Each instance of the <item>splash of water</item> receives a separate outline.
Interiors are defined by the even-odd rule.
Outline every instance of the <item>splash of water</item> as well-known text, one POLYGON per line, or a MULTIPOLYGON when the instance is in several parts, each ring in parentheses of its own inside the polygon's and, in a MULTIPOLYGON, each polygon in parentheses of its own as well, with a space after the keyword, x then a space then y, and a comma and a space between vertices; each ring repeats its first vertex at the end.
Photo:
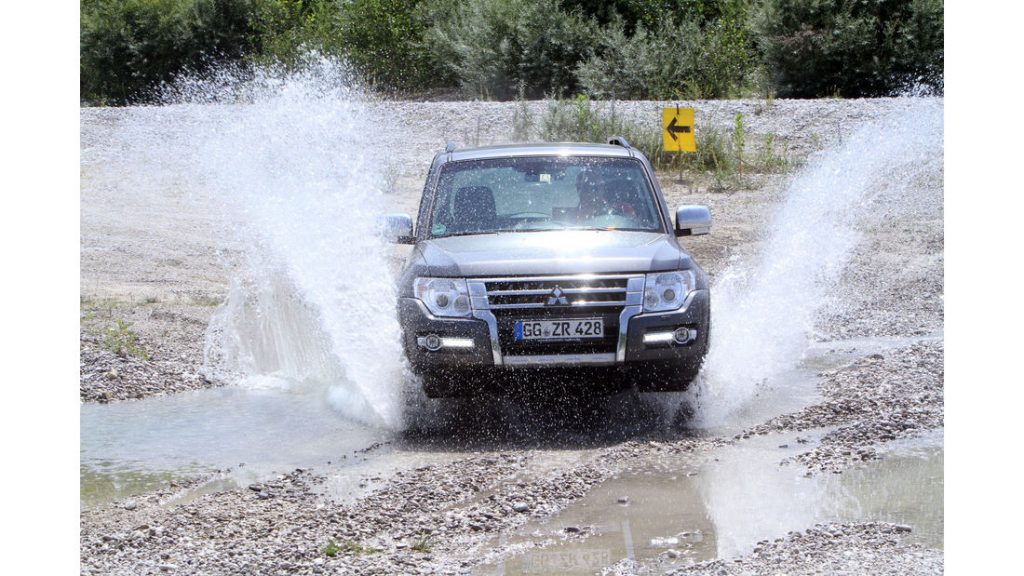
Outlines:
POLYGON ((381 172, 371 135, 379 130, 362 94, 352 86, 344 67, 328 59, 314 58, 298 73, 265 68, 246 78, 223 73, 213 79, 193 79, 179 82, 170 94, 186 108, 200 108, 194 116, 207 119, 190 132, 192 172, 198 177, 204 200, 222 211, 226 220, 235 222, 234 231, 245 251, 225 305, 212 320, 207 348, 208 363, 214 373, 239 373, 247 385, 296 385, 325 390, 331 402, 348 416, 373 425, 401 426, 400 393, 403 369, 399 327, 394 312, 394 285, 375 224, 377 216, 385 211, 381 172))
POLYGON ((839 145, 814 159, 794 177, 784 200, 770 220, 764 243, 766 249, 755 262, 740 261, 727 268, 713 287, 712 342, 698 394, 699 420, 706 425, 719 424, 754 398, 762 386, 770 386, 772 379, 797 365, 806 352, 819 312, 828 300, 865 228, 901 208, 921 202, 915 186, 942 171, 943 145, 943 108, 940 100, 907 99, 907 109, 862 126, 839 145))

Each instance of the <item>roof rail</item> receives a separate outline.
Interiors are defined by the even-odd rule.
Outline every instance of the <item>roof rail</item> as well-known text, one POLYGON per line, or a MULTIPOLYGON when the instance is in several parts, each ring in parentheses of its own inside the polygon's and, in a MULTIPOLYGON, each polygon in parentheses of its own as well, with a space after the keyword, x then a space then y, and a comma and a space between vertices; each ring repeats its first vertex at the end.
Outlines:
POLYGON ((454 151, 456 148, 457 144, 453 141, 448 141, 446 144, 445 151, 446 153, 450 153, 454 151))
POLYGON ((630 149, 631 147, 628 141, 624 137, 620 136, 611 136, 608 140, 608 144, 621 146, 625 148, 630 149))

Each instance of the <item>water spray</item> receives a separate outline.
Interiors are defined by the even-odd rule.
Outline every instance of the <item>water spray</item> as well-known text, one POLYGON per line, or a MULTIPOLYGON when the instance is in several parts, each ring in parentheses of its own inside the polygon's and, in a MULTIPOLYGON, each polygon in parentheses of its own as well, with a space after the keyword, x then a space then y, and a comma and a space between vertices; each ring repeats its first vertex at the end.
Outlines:
POLYGON ((861 239, 862 231, 895 210, 910 209, 920 200, 911 192, 915 185, 943 168, 943 107, 941 101, 926 99, 907 99, 907 109, 861 126, 837 146, 818 155, 792 179, 782 204, 777 207, 764 234, 765 251, 754 261, 737 261, 723 272, 712 287, 712 342, 697 395, 699 421, 706 425, 718 425, 750 401, 776 377, 798 365, 807 350, 821 312, 850 261, 851 253, 861 239))

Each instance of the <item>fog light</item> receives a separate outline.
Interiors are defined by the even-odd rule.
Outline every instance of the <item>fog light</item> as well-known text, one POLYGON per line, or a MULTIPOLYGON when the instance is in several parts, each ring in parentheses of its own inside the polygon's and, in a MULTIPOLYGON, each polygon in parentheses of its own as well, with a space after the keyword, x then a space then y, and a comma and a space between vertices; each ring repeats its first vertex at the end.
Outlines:
POLYGON ((441 346, 449 348, 471 348, 475 345, 473 339, 469 338, 463 338, 445 337, 440 339, 441 341, 441 346))
POLYGON ((691 331, 687 328, 677 328, 673 333, 673 340, 678 344, 686 344, 692 340, 691 331))
POLYGON ((417 344, 421 347, 425 348, 430 351, 436 351, 442 348, 473 348, 475 344, 473 338, 449 337, 443 337, 433 334, 425 336, 421 336, 417 338, 417 344))
POLYGON ((643 340, 645 344, 665 344, 672 341, 674 337, 674 332, 650 332, 645 334, 644 335, 643 340))
POLYGON ((431 334, 421 339, 422 345, 429 350, 434 351, 438 350, 442 345, 442 340, 438 335, 431 334))

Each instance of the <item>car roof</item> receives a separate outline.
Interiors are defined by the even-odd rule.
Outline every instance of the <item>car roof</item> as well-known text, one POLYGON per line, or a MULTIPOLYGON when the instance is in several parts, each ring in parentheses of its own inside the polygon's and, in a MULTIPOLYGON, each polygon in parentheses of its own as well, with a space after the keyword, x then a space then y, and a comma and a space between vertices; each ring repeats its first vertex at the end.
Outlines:
POLYGON ((634 157, 632 149, 618 145, 590 143, 564 142, 566 143, 512 144, 459 149, 452 150, 450 158, 451 161, 521 156, 546 156, 555 155, 578 156, 634 157))

